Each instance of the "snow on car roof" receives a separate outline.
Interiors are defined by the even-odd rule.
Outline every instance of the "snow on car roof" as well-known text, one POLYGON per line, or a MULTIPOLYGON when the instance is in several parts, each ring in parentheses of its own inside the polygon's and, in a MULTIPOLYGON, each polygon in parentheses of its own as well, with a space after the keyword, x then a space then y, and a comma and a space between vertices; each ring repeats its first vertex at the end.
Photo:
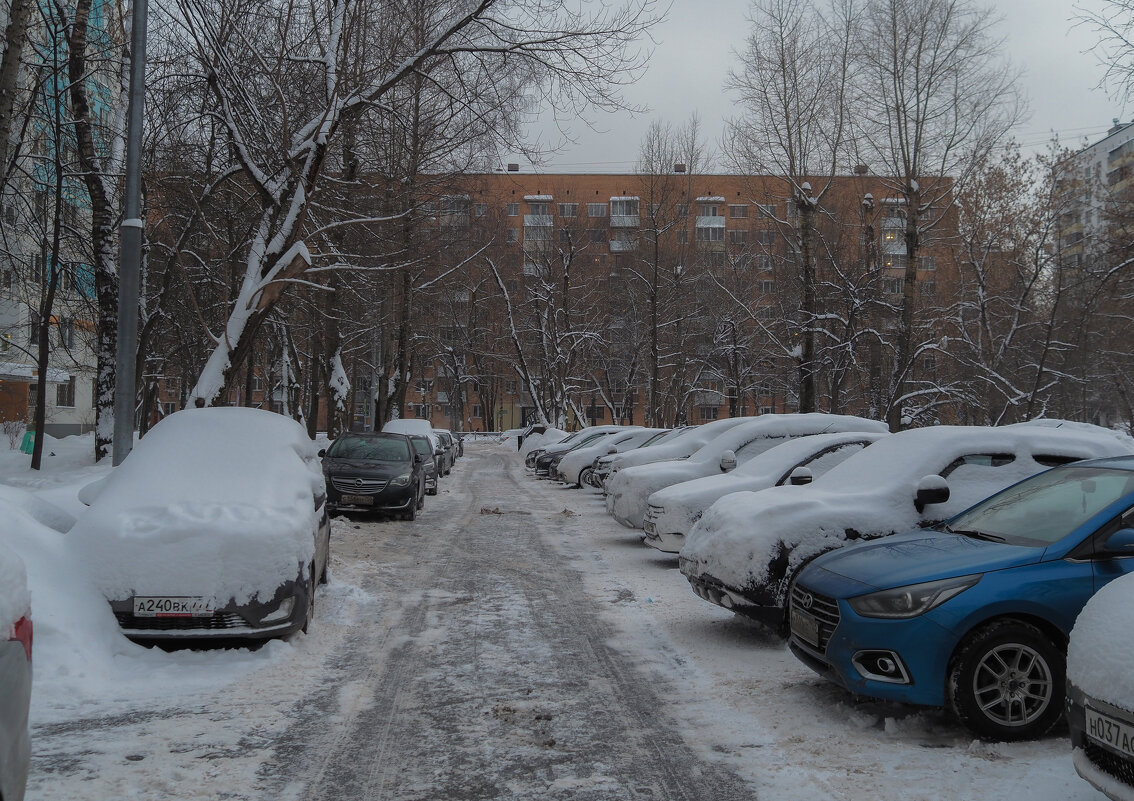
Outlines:
POLYGON ((725 450, 738 450, 747 444, 761 438, 795 437, 818 433, 831 433, 850 430, 882 433, 888 430, 886 424, 860 417, 819 413, 791 414, 764 414, 728 430, 710 441, 690 457, 690 461, 709 462, 718 462, 725 450))
POLYGON ((324 495, 323 479, 314 444, 300 425, 287 417, 262 410, 235 407, 181 410, 158 423, 115 470, 87 512, 73 528, 70 535, 83 552, 101 591, 112 599, 138 594, 207 596, 224 603, 233 598, 242 603, 258 593, 273 592, 283 581, 296 578, 299 564, 308 564, 314 549, 313 533, 317 524, 314 497, 324 495))
POLYGON ((1129 575, 1113 580, 1091 598, 1080 613, 1071 634, 1067 658, 1067 677, 1070 682, 1093 698, 1108 702, 1130 711, 1134 711, 1134 672, 1129 669, 1134 660, 1134 639, 1128 635, 1134 628, 1134 576, 1129 575))
MULTIPOLYGON (((28 591, 25 566, 20 557, 8 547, 0 544, 0 633, 10 638, 14 624, 30 611, 30 596, 28 591)), ((4 515, 5 525, 14 522, 15 516, 9 514, 9 508, 0 502, 0 514, 4 515)))

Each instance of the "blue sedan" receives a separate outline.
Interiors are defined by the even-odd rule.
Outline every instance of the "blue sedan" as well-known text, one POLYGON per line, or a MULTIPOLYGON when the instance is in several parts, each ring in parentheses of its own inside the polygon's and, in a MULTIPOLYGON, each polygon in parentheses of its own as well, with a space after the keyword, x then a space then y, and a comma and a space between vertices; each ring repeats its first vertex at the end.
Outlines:
POLYGON ((1078 612, 1098 589, 1115 578, 1134 571, 1134 457, 1118 457, 1058 467, 1018 483, 954 517, 942 526, 850 546, 817 558, 800 572, 790 594, 791 649, 808 666, 856 694, 915 704, 950 708, 960 721, 982 737, 1001 740, 1029 739, 1043 735, 1060 719, 1064 705, 1066 644, 1078 612))

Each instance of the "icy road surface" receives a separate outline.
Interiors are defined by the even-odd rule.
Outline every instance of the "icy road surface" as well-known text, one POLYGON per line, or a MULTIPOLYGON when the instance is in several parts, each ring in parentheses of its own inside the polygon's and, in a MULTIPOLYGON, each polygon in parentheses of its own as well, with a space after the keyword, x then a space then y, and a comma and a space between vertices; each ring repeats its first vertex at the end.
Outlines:
POLYGON ((676 560, 648 549, 604 513, 600 496, 528 478, 516 453, 498 445, 471 446, 415 523, 341 518, 334 520, 332 581, 321 593, 311 634, 260 649, 135 655, 148 672, 116 688, 53 676, 33 705, 33 762, 28 801, 227 799, 365 801, 572 799, 603 801, 630 799, 928 799, 1005 799, 1009 801, 1092 801, 1103 798, 1076 776, 1063 738, 1013 746, 976 742, 946 717, 922 710, 855 700, 814 676, 756 627, 695 597, 676 569, 676 560))

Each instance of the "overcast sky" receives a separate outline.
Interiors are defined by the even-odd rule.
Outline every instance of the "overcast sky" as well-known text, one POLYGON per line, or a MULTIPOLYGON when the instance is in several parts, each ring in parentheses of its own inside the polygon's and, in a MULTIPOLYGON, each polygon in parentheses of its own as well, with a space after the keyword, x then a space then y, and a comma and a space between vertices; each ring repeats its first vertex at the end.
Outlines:
MULTIPOLYGON (((735 62, 735 51, 743 49, 750 0, 674 0, 668 19, 656 29, 657 47, 645 76, 625 93, 629 102, 650 108, 646 115, 594 115, 595 131, 580 122, 571 126, 570 135, 578 141, 546 159, 542 172, 628 172, 634 169, 640 139, 653 118, 681 125, 696 111, 710 140, 719 140, 723 119, 732 113, 730 100, 721 89, 727 72, 735 62)), ((1095 33, 1084 26, 1072 27, 1073 0, 994 0, 990 3, 1002 19, 997 31, 1013 64, 1024 69, 1023 87, 1029 100, 1030 117, 1016 130, 1016 138, 1026 146, 1037 150, 1056 132, 1066 145, 1078 145, 1085 138, 1095 142, 1110 126, 1113 117, 1127 118, 1126 111, 1097 87, 1103 71, 1095 56, 1087 51, 1095 42, 1095 33)), ((545 145, 559 138, 553 126, 543 124, 532 128, 545 145)), ((1078 0, 1078 5, 1097 8, 1106 0, 1078 0)), ((520 160, 524 172, 533 170, 527 162, 513 156, 507 160, 520 160)))

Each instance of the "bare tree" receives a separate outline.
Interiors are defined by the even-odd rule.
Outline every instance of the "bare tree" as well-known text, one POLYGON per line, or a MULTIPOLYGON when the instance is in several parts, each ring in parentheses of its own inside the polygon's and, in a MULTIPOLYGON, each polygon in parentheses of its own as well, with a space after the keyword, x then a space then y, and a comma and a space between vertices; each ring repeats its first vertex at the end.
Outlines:
POLYGON ((919 343, 915 341, 919 255, 952 202, 953 193, 967 182, 986 156, 1021 116, 1021 103, 1016 87, 1017 72, 1004 63, 1000 41, 991 35, 994 20, 990 12, 969 0, 869 0, 860 30, 854 104, 857 141, 861 163, 871 164, 904 214, 905 265, 902 299, 889 378, 887 420, 894 431, 903 425, 907 389, 919 343))

